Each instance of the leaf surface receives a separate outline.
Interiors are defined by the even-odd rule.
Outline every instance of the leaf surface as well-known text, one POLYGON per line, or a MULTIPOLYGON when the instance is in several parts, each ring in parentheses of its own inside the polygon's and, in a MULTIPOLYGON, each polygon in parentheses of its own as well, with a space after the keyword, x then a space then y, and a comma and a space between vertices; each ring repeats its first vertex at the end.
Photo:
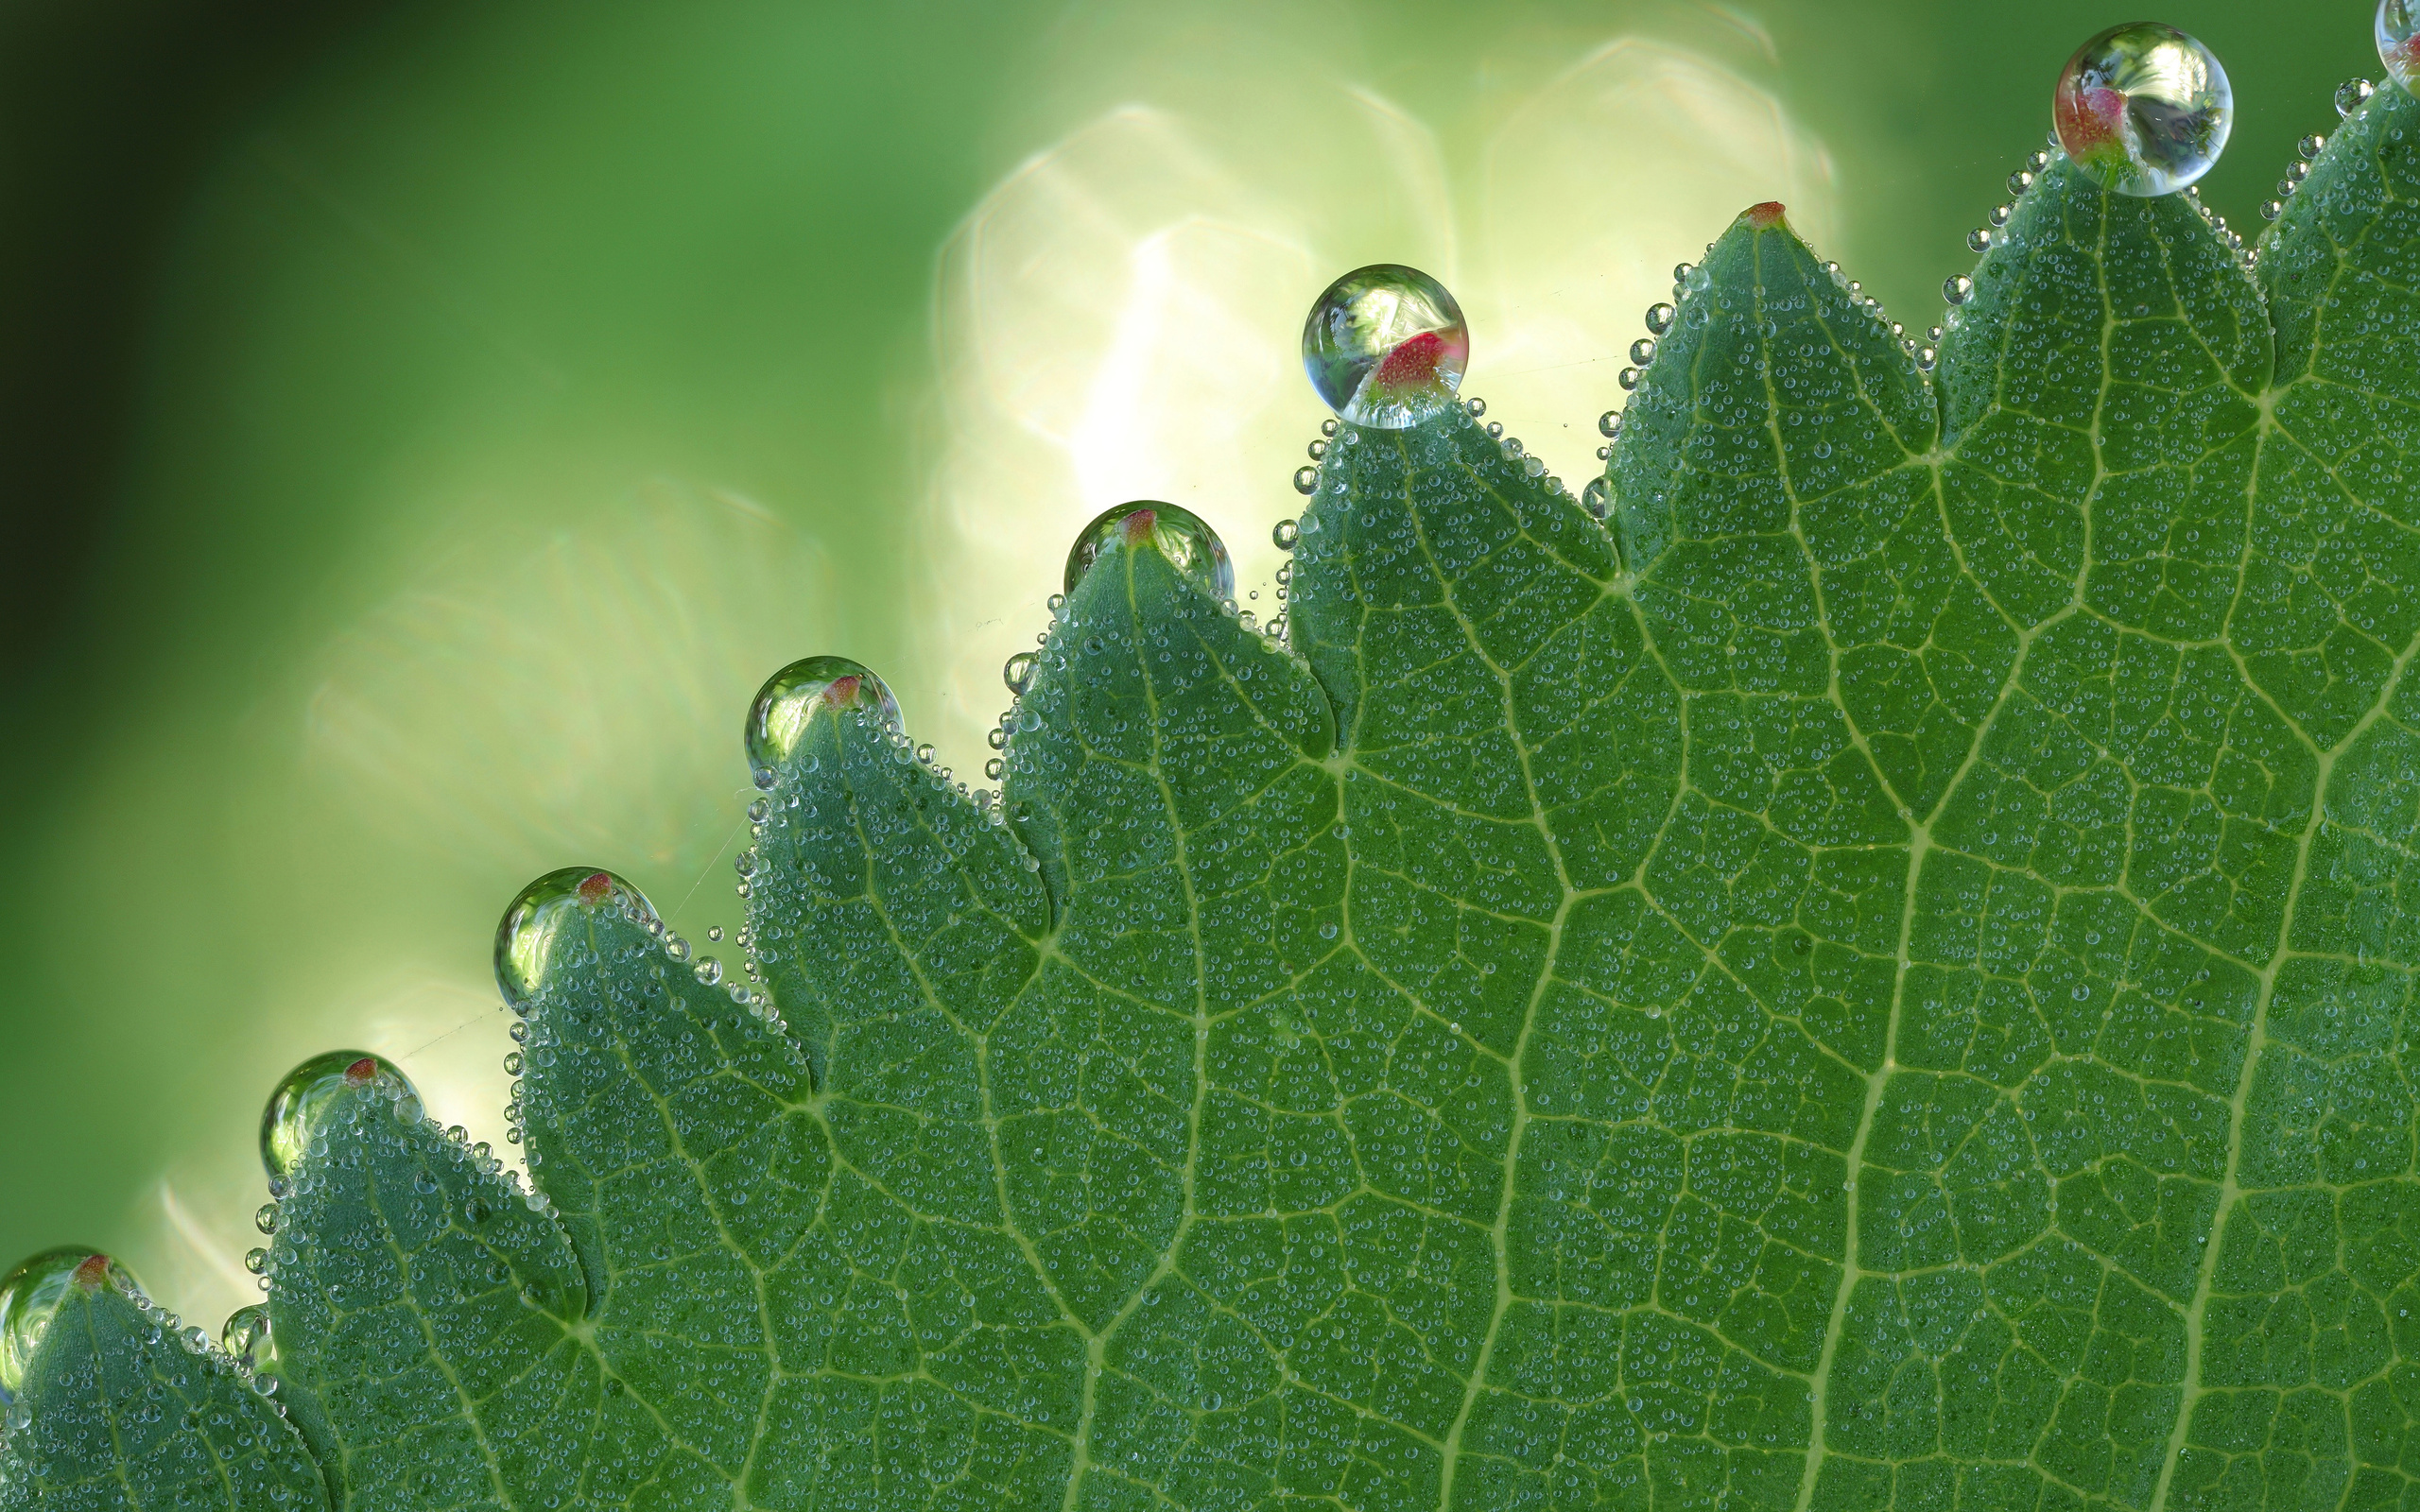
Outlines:
POLYGON ((2420 390, 2420 105, 2387 89, 2327 146, 2249 270, 2189 200, 2120 198, 2055 161, 1984 256, 1930 374, 1769 206, 1746 214, 1710 251, 1625 417, 1602 525, 1458 409, 1407 432, 1340 428, 1301 523, 1285 646, 1237 623, 1150 546, 1110 548, 1058 610, 1009 744, 1001 804, 978 808, 857 707, 821 707, 779 771, 744 869, 759 995, 709 984, 638 915, 598 906, 557 951, 530 1013, 522 1109, 536 1196, 372 1090, 348 1095, 284 1206, 271 1306, 298 1419, 348 1507, 1175 1508, 2328 1507, 2408 1501, 2420 1417, 2408 1366, 2420 1251, 2411 1046, 2420 495, 2408 473, 2420 390))

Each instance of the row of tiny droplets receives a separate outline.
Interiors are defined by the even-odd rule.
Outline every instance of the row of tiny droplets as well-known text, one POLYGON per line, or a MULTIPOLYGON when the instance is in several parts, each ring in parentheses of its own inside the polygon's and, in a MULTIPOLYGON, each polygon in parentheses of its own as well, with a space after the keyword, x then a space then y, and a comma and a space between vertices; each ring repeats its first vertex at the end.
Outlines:
MULTIPOLYGON (((2285 202, 2296 193, 2308 172, 2310 163, 2325 146, 2327 139, 2322 134, 2314 133, 2303 137, 2297 144, 2297 159, 2289 164, 2285 175, 2276 185, 2276 197, 2259 206, 2262 218, 2273 221, 2283 214, 2285 202)), ((2334 105, 2340 118, 2349 118, 2362 109, 2377 92, 2368 78, 2355 77, 2340 86, 2334 97, 2334 105)))

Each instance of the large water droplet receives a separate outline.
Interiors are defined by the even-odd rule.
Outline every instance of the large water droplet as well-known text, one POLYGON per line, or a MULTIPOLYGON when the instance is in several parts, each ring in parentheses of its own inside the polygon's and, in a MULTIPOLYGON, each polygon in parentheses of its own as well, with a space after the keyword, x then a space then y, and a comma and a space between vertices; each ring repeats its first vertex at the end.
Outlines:
POLYGON ((1146 500, 1118 505, 1096 517, 1079 536, 1066 560, 1063 585, 1070 594, 1096 561, 1120 547, 1150 543, 1184 577, 1215 600, 1224 600, 1234 595, 1234 574, 1226 548, 1213 530, 1193 513, 1174 505, 1146 500))
POLYGON ((224 1321, 220 1340, 222 1349, 230 1355, 259 1370, 271 1363, 269 1349, 270 1323, 267 1305, 255 1303, 236 1310, 224 1321))
POLYGON ((2409 90, 2412 88, 2415 75, 2420 75, 2420 51, 2414 48, 2415 21, 2420 21, 2420 13, 2410 0, 2380 0, 2376 15, 2375 31, 2377 46, 2381 61, 2394 79, 2409 90))
POLYGON ((2120 193, 2140 198, 2163 195, 2192 185, 2216 163, 2231 129, 2232 94, 2226 75, 2213 52, 2189 35, 2163 24, 2144 22, 2111 28, 2089 41, 2069 60, 2054 92, 2053 112, 2057 137, 2069 157, 2120 193))
POLYGON ((525 886, 503 913, 494 938, 493 964, 496 982, 508 1006, 524 1015, 536 995, 550 955, 562 932, 596 907, 619 907, 651 919, 656 912, 637 888, 614 873, 591 867, 575 867, 551 871, 525 886))
POLYGON ((859 663, 836 656, 808 657, 784 667, 764 684, 751 706, 744 732, 745 749, 758 786, 770 787, 782 764, 792 754, 814 714, 822 708, 859 710, 891 730, 900 727, 899 707, 885 683, 859 663))
POLYGON ((1382 264, 1358 268, 1333 283, 1315 302, 1303 328, 1302 348, 1305 369, 1319 396, 1344 421, 1366 427, 1399 429, 1410 427, 1450 404, 1468 360, 1468 334, 1463 316, 1450 293, 1427 274, 1405 266, 1382 264))
POLYGON ((38 1345, 70 1289, 79 1286, 90 1292, 108 1284, 127 1295, 140 1295, 130 1276, 107 1256, 89 1248, 68 1247, 35 1254, 0 1280, 0 1393, 12 1398, 20 1394, 38 1345))
POLYGON ((325 1053, 303 1061, 283 1077, 265 1106, 260 1131, 260 1146, 264 1164, 272 1180, 286 1179, 308 1147, 318 1126, 330 1106, 345 1092, 383 1084, 400 1096, 418 1096, 408 1080, 388 1062, 364 1051, 349 1050, 325 1053))

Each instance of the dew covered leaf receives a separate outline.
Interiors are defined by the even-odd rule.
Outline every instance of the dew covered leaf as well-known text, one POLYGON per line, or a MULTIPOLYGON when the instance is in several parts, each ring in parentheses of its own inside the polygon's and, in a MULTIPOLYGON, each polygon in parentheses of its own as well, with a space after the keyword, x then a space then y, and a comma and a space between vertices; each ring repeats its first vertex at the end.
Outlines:
POLYGON ((855 697, 819 703, 776 769, 745 875, 752 956, 778 1012, 702 978, 637 911, 596 905, 558 941, 529 1006, 521 1106, 535 1197, 372 1087, 340 1100, 283 1206, 270 1305, 295 1419, 348 1507, 1211 1508, 2333 1507, 2406 1502, 2420 1429, 2405 1344, 2420 1349, 2420 1125, 2411 1081, 2412 839, 2420 807, 2413 404, 2420 402, 2420 104, 2393 87, 2344 125, 2247 268, 2189 199, 2120 198, 2054 160, 1982 260, 1930 373, 1769 206, 1745 214, 1706 257, 1626 413, 1601 524, 1457 408, 1409 430, 1340 428, 1301 522, 1284 647, 1225 612, 1140 535, 1107 546, 1055 615, 1008 746, 1001 804, 972 804, 855 697))
POLYGON ((18 1386, 23 1417, 12 1414, 0 1447, 0 1509, 223 1507, 251 1512, 318 1512, 330 1504, 320 1471, 295 1431, 226 1355, 180 1332, 165 1314, 97 1279, 107 1262, 95 1263, 95 1283, 68 1285, 18 1386))

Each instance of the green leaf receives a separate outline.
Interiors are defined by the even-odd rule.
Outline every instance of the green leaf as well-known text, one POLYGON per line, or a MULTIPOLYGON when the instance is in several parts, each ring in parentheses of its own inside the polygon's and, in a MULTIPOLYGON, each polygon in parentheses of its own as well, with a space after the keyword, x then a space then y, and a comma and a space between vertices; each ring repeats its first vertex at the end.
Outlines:
MULTIPOLYGON (((1148 544, 1112 544, 1055 613, 994 806, 970 802, 856 699, 819 706, 779 772, 742 868, 760 992, 713 983, 643 910, 594 903, 555 947, 527 1017, 527 1194, 375 1085, 341 1093, 285 1201, 271 1272, 278 1368, 341 1504, 359 1507, 1179 1508, 2331 1506, 2405 1502, 2420 1421, 2406 1349, 2420 1356, 2420 1131, 2412 1053, 2420 542, 2408 455, 2420 440, 2420 103, 2386 89, 2327 146, 2250 269, 2190 200, 2121 198, 2055 160, 1995 241, 1932 371, 1766 205, 1711 249, 1625 417, 1602 525, 1459 408, 1407 432, 1340 428, 1302 520, 1285 646, 1215 605, 1148 544)), ((81 1421, 38 1383, 34 1421, 81 1421)))
POLYGON ((320 1471, 270 1397, 258 1392, 228 1356, 180 1328, 179 1321, 110 1282, 68 1285, 22 1381, 24 1418, 12 1418, 0 1451, 0 1508, 94 1509, 123 1507, 228 1507, 251 1512, 302 1512, 329 1505, 320 1471))

